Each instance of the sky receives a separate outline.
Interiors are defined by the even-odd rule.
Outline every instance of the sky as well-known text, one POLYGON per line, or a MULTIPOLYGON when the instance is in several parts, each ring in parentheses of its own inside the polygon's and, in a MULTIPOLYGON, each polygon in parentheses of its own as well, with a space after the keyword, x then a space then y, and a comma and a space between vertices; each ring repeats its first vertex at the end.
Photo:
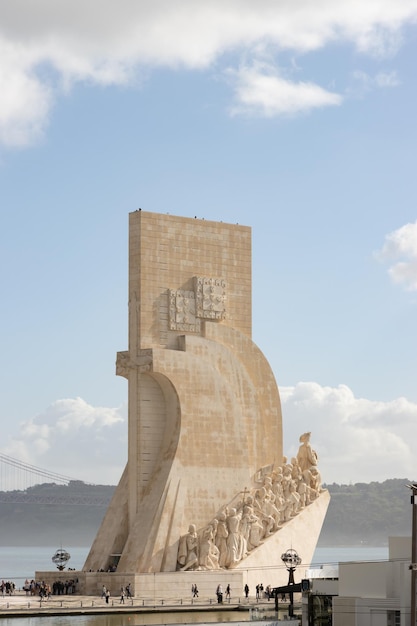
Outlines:
POLYGON ((417 198, 415 169, 417 137, 417 0, 316 0, 289 0, 133 1, 6 0, 0 6, 0 252, 2 311, 0 338, 2 361, 0 420, 0 452, 30 464, 86 482, 116 485, 127 459, 127 382, 115 374, 116 351, 127 350, 127 269, 128 213, 138 209, 245 225, 252 228, 253 339, 269 361, 281 393, 285 455, 295 455, 302 432, 310 431, 324 483, 352 484, 398 478, 417 480, 417 198))

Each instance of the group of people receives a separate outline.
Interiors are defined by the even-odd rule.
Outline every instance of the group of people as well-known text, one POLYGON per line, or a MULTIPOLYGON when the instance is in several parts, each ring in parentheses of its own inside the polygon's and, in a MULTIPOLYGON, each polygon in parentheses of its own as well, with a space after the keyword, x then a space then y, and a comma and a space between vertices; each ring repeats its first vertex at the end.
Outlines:
POLYGON ((110 590, 105 587, 107 586, 103 585, 102 588, 101 594, 101 598, 104 599, 107 604, 109 603, 110 595, 110 590))
POLYGON ((233 568, 248 554, 318 497, 321 491, 321 479, 317 464, 317 455, 310 445, 310 433, 304 433, 300 438, 300 445, 297 456, 292 458, 290 463, 285 457, 281 466, 258 472, 252 489, 244 492, 244 496, 237 496, 231 504, 223 509, 212 522, 198 532, 194 524, 189 525, 188 533, 180 538, 177 559, 177 569, 184 571, 189 570, 208 570, 233 568))
MULTIPOLYGON (((223 588, 221 584, 218 584, 217 588, 216 589, 216 594, 218 603, 222 603, 223 601, 223 594, 224 596, 223 588)), ((225 597, 230 600, 231 596, 231 587, 229 583, 226 588, 225 597)))
MULTIPOLYGON (((125 587, 123 586, 121 587, 120 592, 120 603, 123 604, 125 603, 125 598, 131 598, 133 597, 131 591, 131 585, 129 582, 125 587)), ((111 594, 109 589, 104 585, 102 587, 101 598, 105 600, 106 604, 109 604, 109 602, 111 594)))
POLYGON ((261 583, 257 585, 256 586, 256 599, 259 600, 265 597, 269 600, 273 595, 272 589, 271 585, 267 585, 265 589, 262 583, 261 583))
POLYGON ((12 595, 15 591, 15 583, 11 581, 6 581, 2 580, 0 585, 0 589, 2 596, 8 595, 12 595))
POLYGON ((69 579, 65 581, 59 580, 53 582, 52 586, 44 581, 38 581, 26 579, 23 588, 27 595, 34 596, 38 596, 42 599, 48 599, 52 595, 66 595, 75 593, 77 580, 73 579, 69 579))
POLYGON ((38 593, 40 600, 47 600, 51 598, 52 592, 51 586, 43 581, 39 586, 38 589, 38 593))
MULTIPOLYGON (((218 583, 215 593, 219 604, 223 603, 223 598, 231 599, 231 588, 230 584, 227 585, 224 593, 222 583, 218 583)), ((268 585, 265 589, 262 583, 256 585, 256 599, 259 600, 265 596, 268 600, 273 596, 271 585, 268 585)), ((193 583, 191 589, 192 598, 198 598, 199 591, 198 590, 197 584, 193 583)), ((248 584, 246 583, 243 590, 246 598, 248 599, 250 590, 248 584)))
MULTIPOLYGON (((110 565, 107 569, 102 568, 95 570, 99 573, 103 573, 106 572, 110 573, 118 571, 117 570, 117 566, 113 564, 114 565, 110 565)), ((91 572, 96 571, 90 568, 88 571, 91 572)))
POLYGON ((256 585, 256 598, 257 600, 261 599, 264 589, 263 584, 261 583, 256 585))
POLYGON ((126 598, 132 598, 131 587, 130 583, 128 583, 125 588, 122 585, 120 592, 120 603, 123 603, 124 605, 125 599, 126 598))

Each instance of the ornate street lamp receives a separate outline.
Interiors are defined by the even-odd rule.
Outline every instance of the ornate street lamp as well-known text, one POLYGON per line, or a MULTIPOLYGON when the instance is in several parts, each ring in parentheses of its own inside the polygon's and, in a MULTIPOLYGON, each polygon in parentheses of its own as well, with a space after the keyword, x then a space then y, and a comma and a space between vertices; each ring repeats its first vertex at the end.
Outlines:
MULTIPOLYGON (((298 554, 295 550, 291 548, 281 555, 281 559, 284 563, 289 573, 288 586, 294 585, 294 572, 297 566, 301 564, 302 561, 298 554)), ((293 593, 291 590, 289 593, 290 600, 289 607, 289 616, 291 619, 294 615, 294 610, 293 593)))

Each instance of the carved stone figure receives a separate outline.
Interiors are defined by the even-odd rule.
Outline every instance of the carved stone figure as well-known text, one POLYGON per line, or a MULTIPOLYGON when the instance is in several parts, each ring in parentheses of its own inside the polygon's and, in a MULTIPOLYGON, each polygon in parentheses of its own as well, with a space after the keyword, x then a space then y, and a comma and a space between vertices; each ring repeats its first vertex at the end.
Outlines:
POLYGON ((249 551, 254 549, 261 545, 263 537, 264 532, 264 528, 258 517, 255 516, 255 520, 251 524, 249 538, 247 546, 249 551))
POLYGON ((227 554, 227 538, 229 533, 227 528, 226 521, 226 514, 223 512, 219 514, 218 519, 215 538, 215 544, 219 551, 219 565, 222 569, 226 566, 227 554))
POLYGON ((226 567, 230 568, 238 564, 241 559, 242 550, 242 546, 240 530, 240 518, 237 513, 236 509, 232 508, 227 518, 228 537, 226 541, 227 547, 226 567))
POLYGON ((298 493, 300 498, 299 507, 300 510, 306 506, 307 502, 307 485, 305 481, 303 476, 301 475, 297 485, 297 491, 298 493))
MULTIPOLYGON (((263 537, 269 536, 274 531, 275 520, 272 511, 271 503, 266 490, 265 487, 263 487, 257 490, 255 499, 256 507, 260 510, 262 522, 264 527, 263 537)), ((278 511, 275 512, 278 514, 278 511)))
MULTIPOLYGON (((257 542, 258 546, 260 541, 261 535, 263 531, 263 527, 258 518, 254 513, 252 507, 248 506, 245 506, 243 512, 242 520, 241 524, 242 534, 242 538, 244 542, 244 551, 242 557, 246 556, 247 553, 254 549, 255 545, 251 543, 252 528, 258 525, 259 529, 259 538, 257 542)), ((256 534, 256 529, 253 533, 256 534)))
POLYGON ((197 569, 198 565, 198 538, 195 524, 190 524, 188 533, 181 538, 178 553, 178 562, 182 571, 194 569, 197 569))
POLYGON ((295 481, 291 480, 289 483, 289 489, 288 504, 287 509, 289 517, 293 517, 297 514, 299 507, 300 497, 296 490, 297 485, 295 481))
POLYGON ((209 524, 202 532, 199 549, 199 565, 201 569, 211 570, 214 569, 219 569, 219 558, 220 552, 214 542, 214 526, 209 524))
POLYGON ((299 465, 298 461, 296 457, 291 458, 292 472, 292 478, 297 481, 299 481, 302 475, 302 471, 299 465))
POLYGON ((179 544, 177 561, 180 570, 195 569, 209 570, 223 568, 233 568, 252 551, 315 500, 322 490, 320 473, 317 467, 317 456, 310 446, 310 433, 304 433, 300 438, 301 443, 297 457, 293 457, 290 464, 285 457, 282 467, 266 466, 258 470, 254 475, 251 489, 246 488, 240 492, 221 510, 213 521, 197 533, 195 525, 190 525, 188 534, 182 537, 179 544), (301 470, 307 465, 307 469, 301 470))
POLYGON ((317 467, 311 467, 310 471, 312 475, 311 487, 316 491, 317 495, 320 493, 322 487, 321 486, 321 475, 317 467))
POLYGON ((298 463, 301 470, 303 472, 310 469, 312 467, 317 465, 318 460, 316 452, 312 449, 310 443, 310 437, 312 433, 308 432, 301 435, 299 439, 301 444, 298 451, 297 458, 298 463))

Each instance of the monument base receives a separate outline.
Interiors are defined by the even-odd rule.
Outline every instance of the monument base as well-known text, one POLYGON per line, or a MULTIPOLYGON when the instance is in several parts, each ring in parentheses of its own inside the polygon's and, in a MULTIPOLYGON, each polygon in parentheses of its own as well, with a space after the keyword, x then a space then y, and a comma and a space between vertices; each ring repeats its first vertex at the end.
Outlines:
POLYGON ((104 586, 109 589, 112 599, 120 598, 120 589, 130 584, 131 595, 147 604, 155 605, 189 603, 192 596, 191 587, 196 584, 199 591, 198 599, 210 603, 217 603, 216 590, 218 584, 222 585, 224 592, 229 584, 231 588, 232 603, 245 602, 244 586, 248 583, 250 598, 256 595, 256 586, 262 583, 265 590, 268 585, 272 587, 286 585, 288 581, 288 572, 280 556, 290 548, 296 550, 302 561, 295 573, 296 582, 305 577, 305 572, 310 566, 330 500, 329 492, 324 490, 320 496, 263 543, 233 569, 183 571, 147 573, 67 571, 35 572, 36 580, 42 580, 51 585, 56 581, 72 579, 76 580, 76 590, 78 594, 100 597, 104 586))

